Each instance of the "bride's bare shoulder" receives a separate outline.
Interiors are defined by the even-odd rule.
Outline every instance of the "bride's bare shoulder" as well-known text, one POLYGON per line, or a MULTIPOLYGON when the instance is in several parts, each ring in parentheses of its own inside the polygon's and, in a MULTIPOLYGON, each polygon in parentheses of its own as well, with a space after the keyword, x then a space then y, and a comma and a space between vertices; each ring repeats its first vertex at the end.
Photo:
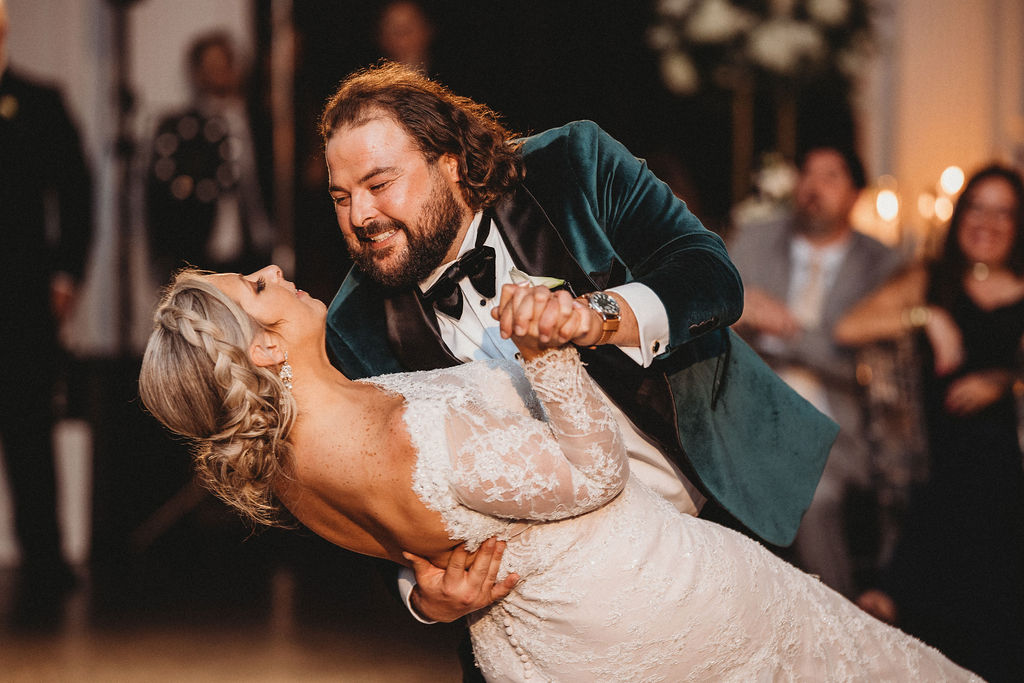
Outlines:
POLYGON ((296 476, 302 478, 319 478, 325 474, 345 470, 357 473, 365 464, 379 467, 383 457, 400 450, 410 442, 401 420, 405 409, 403 397, 370 384, 361 384, 328 400, 318 402, 300 414, 296 425, 294 443, 296 476))

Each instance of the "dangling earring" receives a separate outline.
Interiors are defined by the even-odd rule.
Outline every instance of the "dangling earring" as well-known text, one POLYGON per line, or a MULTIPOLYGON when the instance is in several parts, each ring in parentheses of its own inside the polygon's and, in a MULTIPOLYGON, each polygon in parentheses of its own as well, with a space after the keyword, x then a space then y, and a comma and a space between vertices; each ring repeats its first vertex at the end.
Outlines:
POLYGON ((285 357, 280 369, 279 375, 284 385, 289 391, 292 390, 293 384, 292 382, 293 378, 293 373, 292 368, 288 361, 288 355, 285 351, 285 357))

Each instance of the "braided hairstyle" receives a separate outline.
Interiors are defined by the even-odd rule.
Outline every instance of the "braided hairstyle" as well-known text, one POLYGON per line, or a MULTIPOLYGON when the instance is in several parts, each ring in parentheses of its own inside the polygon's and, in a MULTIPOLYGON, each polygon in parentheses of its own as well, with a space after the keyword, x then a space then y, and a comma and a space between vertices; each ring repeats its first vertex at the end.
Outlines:
POLYGON ((296 402, 274 370, 254 365, 249 356, 250 343, 264 327, 195 269, 179 270, 166 290, 154 316, 154 328, 145 350, 140 377, 140 395, 146 408, 170 430, 192 441, 195 467, 202 483, 254 525, 279 525, 282 509, 273 492, 275 484, 285 477, 284 467, 291 455, 291 446, 287 439, 295 419, 296 402))

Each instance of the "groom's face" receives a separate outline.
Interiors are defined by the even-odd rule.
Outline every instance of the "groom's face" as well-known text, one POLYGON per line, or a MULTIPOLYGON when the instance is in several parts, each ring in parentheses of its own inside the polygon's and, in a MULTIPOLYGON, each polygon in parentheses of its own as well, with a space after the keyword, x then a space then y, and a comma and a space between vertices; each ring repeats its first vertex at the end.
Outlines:
POLYGON ((382 115, 360 124, 341 128, 328 141, 326 150, 331 196, 340 228, 355 264, 375 280, 389 287, 404 287, 416 284, 442 263, 455 258, 473 215, 459 193, 457 161, 449 155, 430 163, 402 127, 390 117, 382 115))

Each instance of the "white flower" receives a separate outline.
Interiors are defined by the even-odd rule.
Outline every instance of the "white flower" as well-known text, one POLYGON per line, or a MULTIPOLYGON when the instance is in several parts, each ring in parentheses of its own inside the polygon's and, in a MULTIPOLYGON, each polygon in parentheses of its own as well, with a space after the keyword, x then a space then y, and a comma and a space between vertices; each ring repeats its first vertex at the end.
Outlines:
POLYGON ((648 45, 653 49, 662 52, 676 47, 678 40, 677 32, 671 27, 665 24, 658 24, 649 29, 646 36, 648 45))
POLYGON ((827 26, 832 27, 838 26, 847 20, 850 9, 848 0, 808 0, 807 5, 807 12, 813 19, 827 26))
POLYGON ((699 74, 695 65, 688 55, 674 50, 661 58, 661 69, 663 80, 667 87, 676 94, 685 95, 694 93, 698 88, 700 80, 699 74))
POLYGON ((796 170, 791 164, 780 162, 772 163, 759 170, 756 176, 756 184, 760 192, 773 200, 782 200, 790 196, 795 188, 798 175, 796 170))
POLYGON ((656 11, 659 15, 671 18, 682 18, 689 10, 694 0, 658 0, 656 11))
POLYGON ((686 29, 687 36, 695 42, 712 44, 727 42, 748 29, 752 22, 750 16, 745 12, 736 8, 727 0, 704 0, 691 17, 686 29))
POLYGON ((786 205, 778 202, 751 195, 735 205, 730 213, 733 226, 735 230, 742 230, 752 226, 760 225, 781 217, 786 212, 786 205))
POLYGON ((513 267, 509 272, 511 280, 515 284, 529 284, 534 286, 538 286, 542 285, 552 289, 565 284, 565 280, 542 276, 532 276, 513 267))
POLYGON ((763 23, 751 31, 748 46, 750 59, 767 70, 786 75, 792 75, 800 63, 817 62, 824 57, 826 49, 824 40, 820 33, 807 23, 785 19, 775 19, 763 23))

